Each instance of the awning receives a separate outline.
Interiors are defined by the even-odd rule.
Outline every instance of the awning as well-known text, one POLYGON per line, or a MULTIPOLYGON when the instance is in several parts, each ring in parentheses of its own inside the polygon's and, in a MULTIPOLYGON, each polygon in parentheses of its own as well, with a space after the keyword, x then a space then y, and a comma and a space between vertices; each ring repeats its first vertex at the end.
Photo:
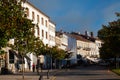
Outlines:
MULTIPOLYGON (((16 51, 10 50, 9 51, 13 54, 20 60, 22 59, 22 56, 21 54, 14 52, 16 51)), ((31 61, 31 59, 26 55, 23 56, 23 57, 27 59, 29 61, 31 61)))
POLYGON ((14 55, 19 59, 23 59, 22 58, 19 54, 12 50, 9 50, 10 53, 14 55))
POLYGON ((23 56, 29 61, 31 61, 31 60, 27 55, 23 56))

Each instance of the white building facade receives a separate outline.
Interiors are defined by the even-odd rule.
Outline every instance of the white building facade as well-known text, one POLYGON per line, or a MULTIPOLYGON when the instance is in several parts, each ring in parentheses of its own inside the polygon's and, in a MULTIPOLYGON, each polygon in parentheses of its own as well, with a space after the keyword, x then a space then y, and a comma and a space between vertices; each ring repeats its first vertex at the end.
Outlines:
POLYGON ((61 32, 56 32, 56 44, 58 47, 59 48, 65 51, 67 51, 68 47, 68 37, 65 33, 61 32))
POLYGON ((55 42, 55 35, 56 27, 54 23, 52 22, 50 22, 49 25, 49 44, 48 42, 49 47, 52 47, 56 45, 55 42))
MULTIPOLYGON (((27 16, 26 17, 31 20, 33 20, 34 25, 35 23, 35 29, 34 27, 35 31, 35 36, 42 40, 44 44, 49 46, 50 47, 55 46, 55 33, 56 25, 52 22, 48 16, 33 5, 29 2, 25 2, 27 3, 23 3, 25 4, 23 5, 26 10, 25 11, 27 16)), ((36 56, 35 56, 32 54, 28 54, 28 55, 31 59, 31 66, 34 62, 36 65, 37 60, 36 56)), ((28 67, 26 62, 25 67, 27 68, 28 67)))
MULTIPOLYGON (((48 16, 37 8, 32 4, 29 2, 27 1, 21 5, 24 7, 25 11, 25 17, 26 17, 34 22, 32 23, 35 24, 34 31, 35 31, 34 35, 39 38, 39 39, 43 41, 44 44, 50 46, 50 47, 55 46, 55 33, 56 25, 52 22, 48 16)), ((28 57, 32 60, 30 61, 31 71, 32 69, 32 65, 33 63, 37 64, 37 57, 31 53, 28 53, 27 56, 28 57)), ((15 66, 14 64, 9 62, 10 56, 9 58, 10 52, 8 49, 6 49, 8 54, 7 53, 7 58, 8 68, 13 71, 14 69, 15 71, 15 66)), ((29 68, 28 62, 27 58, 25 58, 25 62, 24 66, 25 70, 29 68)), ((13 44, 14 44, 14 39, 13 39, 8 43, 13 44)), ((15 56, 14 60, 15 59, 17 60, 15 56)))
POLYGON ((71 64, 76 64, 77 62, 77 47, 76 38, 73 37, 69 34, 67 34, 68 38, 68 51, 71 52, 72 57, 71 55, 70 60, 70 64, 73 65, 71 64))
POLYGON ((77 54, 82 56, 82 58, 90 60, 94 62, 97 62, 98 57, 99 59, 100 54, 99 53, 99 49, 101 46, 101 41, 99 40, 94 39, 96 38, 91 38, 95 40, 90 40, 90 37, 84 38, 86 37, 84 37, 79 34, 72 34, 73 37, 76 38, 77 50, 77 54))

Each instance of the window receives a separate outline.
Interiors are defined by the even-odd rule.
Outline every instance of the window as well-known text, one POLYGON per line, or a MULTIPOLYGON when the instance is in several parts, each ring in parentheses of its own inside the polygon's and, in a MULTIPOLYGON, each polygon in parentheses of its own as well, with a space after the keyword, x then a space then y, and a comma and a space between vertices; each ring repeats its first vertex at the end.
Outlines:
POLYGON ((48 33, 46 31, 46 39, 48 39, 48 33))
POLYGON ((32 13, 32 20, 36 19, 35 18, 35 15, 33 11, 32 13))
POLYGON ((28 16, 29 18, 29 10, 30 9, 26 8, 26 18, 28 16))
POLYGON ((42 37, 44 37, 44 30, 42 30, 42 37))
POLYGON ((51 35, 49 35, 49 40, 51 40, 51 35))
POLYGON ((47 28, 47 20, 45 20, 45 25, 47 28))
POLYGON ((39 24, 39 15, 37 15, 37 21, 39 24))
POLYGON ((9 63, 14 63, 14 58, 15 60, 14 54, 15 52, 11 50, 9 50, 9 63))
POLYGON ((39 30, 40 31, 39 27, 38 26, 37 33, 38 31, 38 37, 40 34, 39 30))
POLYGON ((44 19, 42 17, 41 20, 42 25, 44 25, 44 19))

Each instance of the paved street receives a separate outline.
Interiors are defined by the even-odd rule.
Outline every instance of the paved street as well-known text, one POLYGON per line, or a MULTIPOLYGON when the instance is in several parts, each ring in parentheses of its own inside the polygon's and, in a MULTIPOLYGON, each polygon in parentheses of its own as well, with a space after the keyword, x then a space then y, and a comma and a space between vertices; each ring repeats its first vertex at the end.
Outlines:
MULTIPOLYGON (((13 75, 0 75, 0 80, 23 80, 22 77, 23 79, 22 74, 23 73, 17 73, 13 75)), ((24 75, 24 80, 39 80, 40 75, 37 74, 37 72, 25 72, 24 75)), ((57 71, 58 70, 50 70, 49 75, 49 79, 47 77, 47 70, 43 70, 42 75, 43 75, 43 79, 42 80, 52 80, 54 77, 51 75, 55 75, 57 71)))
POLYGON ((103 68, 105 67, 95 66, 92 66, 88 67, 77 67, 77 69, 73 69, 66 71, 62 71, 58 73, 57 73, 55 77, 56 77, 56 80, 120 80, 120 76, 117 75, 107 69, 103 68))
MULTIPOLYGON (((50 75, 49 77, 51 78, 47 79, 47 70, 44 70, 43 73, 43 80, 120 80, 120 76, 117 75, 107 69, 103 68, 105 67, 96 66, 92 66, 86 67, 83 66, 79 67, 74 68, 76 69, 71 69, 65 70, 67 69, 57 70, 50 70, 50 75)), ((12 75, 0 75, 0 80, 22 80, 22 73, 18 73, 20 74, 12 75)), ((26 72, 25 75, 25 79, 23 80, 39 80, 39 74, 38 76, 36 72, 32 73, 34 72, 26 72)))

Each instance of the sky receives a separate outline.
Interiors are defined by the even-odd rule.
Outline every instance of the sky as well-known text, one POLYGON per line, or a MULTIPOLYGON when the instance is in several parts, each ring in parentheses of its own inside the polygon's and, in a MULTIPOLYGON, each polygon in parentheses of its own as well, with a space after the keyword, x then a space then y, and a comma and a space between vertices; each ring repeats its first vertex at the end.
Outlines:
POLYGON ((27 0, 32 3, 39 9, 44 13, 49 16, 52 21, 56 24, 56 30, 62 30, 68 32, 81 32, 79 33, 84 34, 85 31, 92 32, 94 33, 94 36, 97 36, 97 32, 102 28, 102 25, 108 25, 109 22, 113 21, 118 19, 115 14, 116 12, 120 12, 120 0, 27 0))

